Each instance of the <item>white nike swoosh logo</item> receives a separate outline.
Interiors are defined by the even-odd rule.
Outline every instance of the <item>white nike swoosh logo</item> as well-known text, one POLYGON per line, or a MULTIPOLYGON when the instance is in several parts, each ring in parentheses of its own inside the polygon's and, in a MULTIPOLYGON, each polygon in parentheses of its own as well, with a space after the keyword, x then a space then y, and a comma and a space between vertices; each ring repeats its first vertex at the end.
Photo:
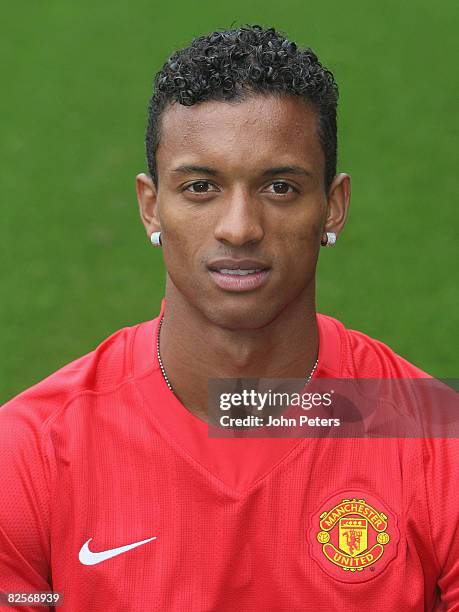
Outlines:
POLYGON ((128 551, 132 549, 156 539, 157 536, 123 546, 99 552, 92 552, 89 548, 89 542, 94 538, 91 538, 84 543, 79 553, 79 560, 84 565, 94 565, 128 551))

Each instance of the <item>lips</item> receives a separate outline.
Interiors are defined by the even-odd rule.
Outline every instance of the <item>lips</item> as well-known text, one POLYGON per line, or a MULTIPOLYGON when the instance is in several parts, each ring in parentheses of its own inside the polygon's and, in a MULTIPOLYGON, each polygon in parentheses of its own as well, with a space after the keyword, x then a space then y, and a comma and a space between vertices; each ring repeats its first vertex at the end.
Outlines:
POLYGON ((259 287, 266 282, 270 272, 270 267, 263 262, 258 260, 248 259, 221 259, 212 261, 208 266, 209 271, 212 278, 218 287, 226 291, 237 292, 251 291, 259 287))
POLYGON ((252 259, 232 259, 228 258, 226 259, 221 259, 215 260, 209 263, 208 266, 209 269, 214 271, 231 270, 245 270, 254 271, 270 269, 268 265, 261 261, 252 259))

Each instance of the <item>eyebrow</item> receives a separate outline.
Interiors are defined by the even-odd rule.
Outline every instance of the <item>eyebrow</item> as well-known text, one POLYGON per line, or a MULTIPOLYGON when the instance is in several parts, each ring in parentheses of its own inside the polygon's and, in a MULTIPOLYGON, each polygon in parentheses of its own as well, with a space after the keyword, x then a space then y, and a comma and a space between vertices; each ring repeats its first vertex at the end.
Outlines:
POLYGON ((173 169, 172 172, 176 173, 193 174, 195 173, 200 174, 205 174, 209 175, 214 176, 218 175, 218 171, 214 169, 205 166, 193 165, 182 165, 173 169))
MULTIPOLYGON (((301 167, 293 165, 286 166, 280 166, 266 169, 263 173, 264 176, 273 176, 283 174, 302 175, 312 177, 312 173, 301 167)), ((192 174, 196 173, 201 174, 206 174, 212 176, 216 176, 220 173, 218 171, 209 167, 196 165, 181 165, 171 171, 177 173, 192 174)))
POLYGON ((262 173, 266 176, 271 176, 281 174, 304 175, 309 177, 313 176, 312 173, 303 168, 299 166, 281 166, 279 167, 275 167, 267 169, 262 173))

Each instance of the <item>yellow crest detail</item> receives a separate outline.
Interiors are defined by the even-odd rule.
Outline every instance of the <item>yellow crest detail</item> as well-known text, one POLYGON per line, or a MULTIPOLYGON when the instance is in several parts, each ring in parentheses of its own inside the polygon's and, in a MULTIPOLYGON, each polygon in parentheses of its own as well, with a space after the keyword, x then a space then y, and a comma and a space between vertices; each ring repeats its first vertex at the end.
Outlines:
POLYGON ((388 517, 383 513, 378 511, 364 500, 365 499, 344 499, 339 503, 329 510, 320 514, 320 530, 316 535, 317 540, 322 546, 322 552, 329 561, 347 571, 355 572, 363 570, 381 558, 384 552, 384 547, 390 540, 390 535, 386 532, 388 525, 388 517))

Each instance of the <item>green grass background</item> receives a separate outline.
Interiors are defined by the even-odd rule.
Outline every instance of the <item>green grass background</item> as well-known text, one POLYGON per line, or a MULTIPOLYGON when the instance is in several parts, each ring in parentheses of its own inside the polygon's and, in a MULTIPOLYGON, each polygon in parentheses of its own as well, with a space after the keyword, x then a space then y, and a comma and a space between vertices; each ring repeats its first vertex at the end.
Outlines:
POLYGON ((277 26, 299 43, 313 47, 325 65, 332 69, 340 86, 339 132, 340 170, 352 173, 353 187, 351 217, 336 249, 322 252, 318 275, 318 309, 385 342, 414 363, 440 378, 459 375, 457 350, 458 304, 456 289, 458 212, 453 183, 456 177, 457 119, 457 23, 454 0, 434 3, 430 0, 369 2, 348 1, 307 2, 303 0, 163 3, 141 0, 104 2, 44 0, 4 5, 0 41, 3 77, 0 110, 1 247, 2 251, 0 402, 28 387, 67 362, 87 352, 116 329, 156 316, 163 292, 164 272, 160 253, 150 247, 138 217, 134 186, 134 174, 145 169, 143 142, 146 109, 153 75, 173 50, 187 44, 194 35, 247 22, 277 26))

